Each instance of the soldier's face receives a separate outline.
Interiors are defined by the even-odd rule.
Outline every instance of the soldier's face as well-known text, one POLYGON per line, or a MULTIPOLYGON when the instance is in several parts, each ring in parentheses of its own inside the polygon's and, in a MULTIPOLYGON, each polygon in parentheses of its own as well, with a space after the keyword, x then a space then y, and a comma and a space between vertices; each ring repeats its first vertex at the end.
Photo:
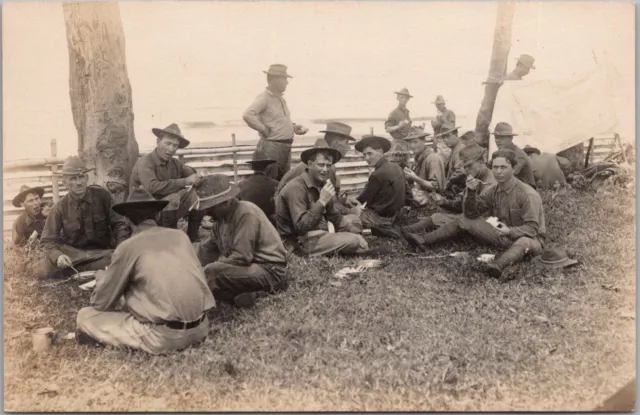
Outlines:
POLYGON ((38 194, 33 193, 29 193, 25 198, 22 203, 22 207, 23 207, 29 216, 34 216, 41 212, 41 200, 38 194))
POLYGON ((364 157, 369 166, 373 167, 381 160, 384 155, 383 151, 380 149, 374 149, 370 147, 368 147, 364 149, 363 154, 364 157))
POLYGON ((329 133, 325 135, 325 139, 330 146, 335 149, 339 151, 343 157, 347 154, 350 148, 349 139, 343 136, 329 133))
POLYGON ((519 62, 516 65, 515 72, 522 77, 530 73, 530 68, 526 66, 519 62))
POLYGON ((437 110, 441 112, 444 112, 445 108, 445 104, 440 102, 441 103, 437 103, 436 106, 437 110))
POLYGON ((400 105, 401 106, 406 106, 410 98, 409 96, 403 95, 398 94, 398 96, 397 98, 400 105))
POLYGON ((165 136, 162 138, 157 140, 158 155, 162 160, 166 161, 170 159, 174 156, 177 151, 179 147, 179 139, 171 136, 165 136))
POLYGON ((509 181, 514 175, 514 170, 510 163, 503 157, 498 157, 492 160, 492 170, 497 182, 502 183, 509 181))
POLYGON ((447 147, 454 147, 459 141, 457 134, 453 133, 448 133, 444 138, 444 142, 447 147))
POLYGON ((77 174, 79 175, 66 176, 65 183, 69 191, 72 195, 80 197, 84 196, 87 188, 88 180, 88 174, 77 174))
POLYGON ((284 76, 276 76, 271 79, 271 84, 275 89, 275 90, 283 94, 286 90, 288 85, 288 78, 284 76))
POLYGON ((426 142, 420 139, 414 139, 409 142, 410 149, 415 153, 418 153, 423 150, 426 146, 426 142))
POLYGON ((310 176, 315 183, 320 183, 324 184, 329 179, 329 175, 333 162, 332 157, 324 154, 318 154, 315 156, 315 160, 309 160, 307 169, 310 176))
POLYGON ((480 160, 469 160, 464 162, 464 169, 466 174, 472 177, 477 177, 482 168, 483 164, 480 160))
POLYGON ((512 143, 512 137, 510 136, 495 136, 495 140, 497 148, 501 149, 505 148, 508 144, 512 143))

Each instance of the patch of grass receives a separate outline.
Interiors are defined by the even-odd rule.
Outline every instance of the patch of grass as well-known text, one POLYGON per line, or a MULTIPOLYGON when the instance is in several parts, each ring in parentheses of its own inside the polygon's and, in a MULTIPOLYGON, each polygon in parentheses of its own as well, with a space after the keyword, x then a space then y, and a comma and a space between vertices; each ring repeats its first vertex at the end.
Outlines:
MULTIPOLYGON (((635 322, 618 314, 635 310, 635 196, 625 192, 587 193, 570 192, 563 194, 544 193, 549 241, 563 244, 583 265, 575 271, 542 271, 525 262, 510 269, 518 278, 505 284, 485 277, 474 263, 463 264, 454 259, 423 260, 407 256, 408 247, 402 242, 370 238, 372 245, 387 244, 393 253, 381 258, 389 265, 331 286, 332 275, 342 267, 356 264, 354 259, 335 258, 293 259, 289 268, 293 281, 288 292, 262 299, 254 310, 238 310, 222 305, 212 312, 210 336, 202 346, 161 358, 114 349, 92 349, 63 339, 47 353, 36 355, 31 350, 30 329, 50 325, 63 334, 74 330, 76 310, 87 304, 89 295, 70 283, 47 286, 28 277, 18 251, 6 248, 4 257, 5 409, 12 411, 57 411, 361 410, 590 410, 635 375, 635 322)), ((468 251, 474 256, 495 251, 462 240, 432 249, 434 253, 468 251)))

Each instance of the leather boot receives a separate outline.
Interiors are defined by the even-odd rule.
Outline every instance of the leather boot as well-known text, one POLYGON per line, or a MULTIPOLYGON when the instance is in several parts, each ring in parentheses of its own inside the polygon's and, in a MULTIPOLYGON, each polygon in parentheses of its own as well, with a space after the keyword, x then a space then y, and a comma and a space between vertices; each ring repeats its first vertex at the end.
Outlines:
POLYGON ((415 234, 417 233, 405 232, 401 227, 401 231, 406 240, 418 251, 424 251, 426 246, 432 245, 441 242, 448 241, 460 233, 460 229, 458 221, 452 221, 440 227, 434 231, 424 234, 415 234))
POLYGON ((370 226, 372 236, 385 237, 395 239, 402 239, 402 235, 398 228, 390 226, 370 226))
POLYGON ((161 226, 164 227, 170 228, 177 229, 178 220, 177 215, 177 211, 162 211, 161 213, 161 217, 162 221, 161 226))
POLYGON ((202 212, 191 212, 188 216, 188 221, 187 234, 189 238, 192 243, 197 241, 199 236, 199 229, 203 219, 204 215, 202 212))
POLYGON ((405 232, 409 233, 413 233, 428 232, 434 230, 435 226, 431 217, 422 217, 416 222, 410 225, 404 226, 402 228, 405 232))
POLYGON ((508 266, 517 262, 523 259, 525 255, 525 248, 521 246, 517 245, 512 245, 509 249, 502 254, 498 259, 493 262, 486 265, 485 270, 488 275, 494 278, 500 278, 504 269, 508 266))

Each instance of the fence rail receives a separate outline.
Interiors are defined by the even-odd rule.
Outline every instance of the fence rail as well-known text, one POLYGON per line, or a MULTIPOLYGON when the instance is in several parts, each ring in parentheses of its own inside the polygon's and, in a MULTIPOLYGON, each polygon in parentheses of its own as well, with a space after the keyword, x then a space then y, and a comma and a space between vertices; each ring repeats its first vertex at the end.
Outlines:
MULTIPOLYGON (((22 185, 40 186, 45 189, 44 199, 56 201, 68 192, 60 177, 53 174, 64 163, 64 158, 56 156, 56 144, 54 139, 51 146, 51 157, 34 159, 8 161, 3 164, 3 190, 4 195, 3 206, 3 232, 6 236, 22 209, 12 206, 12 199, 22 185)), ((252 171, 246 161, 250 160, 256 145, 235 145, 235 139, 230 146, 191 148, 179 150, 177 156, 181 160, 203 174, 224 174, 236 181, 240 181, 251 175, 252 171)), ((341 190, 356 191, 363 188, 371 171, 362 156, 352 150, 336 165, 338 174, 341 179, 341 190)), ((601 161, 613 151, 616 145, 616 136, 594 137, 590 159, 590 163, 601 161)), ((292 147, 292 168, 300 159, 300 152, 312 146, 295 143, 292 147)), ((587 146, 590 140, 584 142, 587 146)))

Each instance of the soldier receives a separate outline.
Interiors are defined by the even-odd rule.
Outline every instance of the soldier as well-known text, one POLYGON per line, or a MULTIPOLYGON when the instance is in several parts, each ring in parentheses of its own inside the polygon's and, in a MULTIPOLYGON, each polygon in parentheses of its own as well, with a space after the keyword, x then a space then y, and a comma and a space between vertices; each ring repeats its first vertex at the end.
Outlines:
POLYGON ((40 240, 46 219, 41 213, 42 208, 41 203, 41 199, 44 193, 44 189, 40 187, 29 188, 31 187, 24 185, 21 186, 19 194, 15 196, 12 202, 13 206, 19 208, 25 209, 14 222, 12 230, 12 240, 15 246, 25 245, 35 232, 35 238, 40 240))
POLYGON ((88 186, 88 177, 87 172, 92 171, 76 156, 70 156, 65 162, 60 172, 68 191, 52 208, 46 221, 42 236, 42 243, 46 257, 36 270, 37 276, 41 277, 65 269, 74 269, 81 271, 102 269, 109 264, 114 248, 130 236, 130 229, 122 217, 110 209, 112 202, 110 193, 100 186, 88 186))
POLYGON ((567 184, 566 179, 561 166, 559 158, 555 154, 545 153, 541 153, 539 149, 526 145, 523 149, 524 153, 528 155, 532 171, 538 188, 549 189, 553 188, 557 182, 561 186, 566 186, 567 184))
POLYGON ((517 164, 514 169, 514 172, 517 178, 535 189, 536 187, 536 183, 531 166, 529 157, 527 155, 524 151, 513 143, 513 137, 518 134, 513 133, 512 126, 505 122, 498 122, 495 127, 493 134, 495 138, 496 145, 498 149, 507 149, 511 150, 516 154, 517 164))
POLYGON ((434 131, 434 136, 439 134, 443 132, 442 128, 447 125, 455 125, 456 121, 456 117, 454 112, 446 108, 446 102, 442 95, 438 95, 433 103, 436 107, 438 113, 435 119, 430 122, 432 126, 434 131))
POLYGON ((238 195, 239 199, 253 203, 261 209, 273 224, 275 224, 275 205, 274 198, 276 189, 279 183, 275 180, 268 177, 264 173, 267 167, 275 162, 275 160, 269 159, 264 152, 256 149, 251 160, 246 163, 250 165, 254 172, 252 176, 240 182, 239 187, 240 191, 238 195))
POLYGON ((408 149, 407 143, 403 140, 411 131, 412 121, 410 117, 410 112, 407 107, 408 101, 413 97, 409 92, 407 88, 403 88, 402 90, 395 92, 398 102, 398 106, 390 113, 386 122, 385 123, 385 129, 393 138, 392 146, 394 143, 397 147, 397 151, 407 151, 408 149))
POLYGON ((510 73, 505 76, 504 80, 520 80, 529 73, 531 69, 536 69, 534 65, 535 59, 530 55, 526 54, 522 54, 517 60, 516 66, 514 70, 510 73))

